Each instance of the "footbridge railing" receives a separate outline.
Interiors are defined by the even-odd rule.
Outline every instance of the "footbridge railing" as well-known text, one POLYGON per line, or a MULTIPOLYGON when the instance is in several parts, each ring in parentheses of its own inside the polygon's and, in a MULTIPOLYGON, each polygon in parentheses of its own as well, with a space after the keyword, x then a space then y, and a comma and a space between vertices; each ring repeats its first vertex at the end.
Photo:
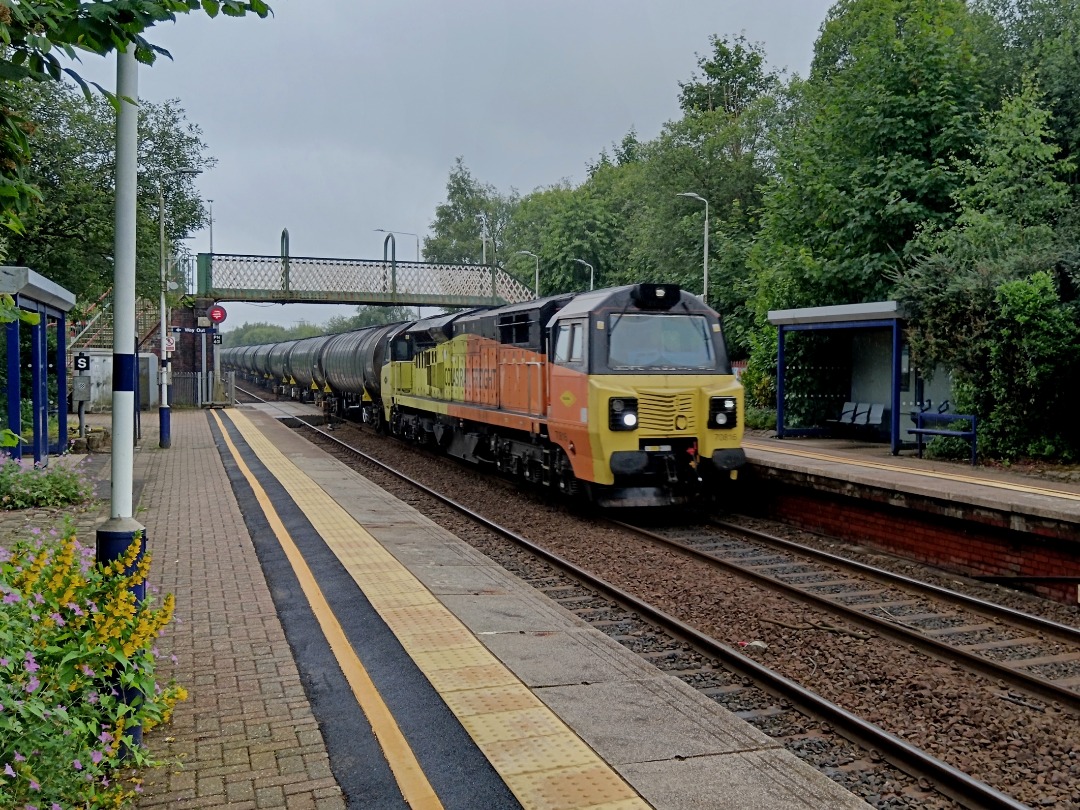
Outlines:
POLYGON ((350 303, 370 305, 399 305, 451 307, 489 306, 527 301, 533 298, 532 290, 497 267, 486 265, 460 265, 404 261, 244 255, 203 253, 198 256, 197 296, 216 300, 287 303, 350 303))

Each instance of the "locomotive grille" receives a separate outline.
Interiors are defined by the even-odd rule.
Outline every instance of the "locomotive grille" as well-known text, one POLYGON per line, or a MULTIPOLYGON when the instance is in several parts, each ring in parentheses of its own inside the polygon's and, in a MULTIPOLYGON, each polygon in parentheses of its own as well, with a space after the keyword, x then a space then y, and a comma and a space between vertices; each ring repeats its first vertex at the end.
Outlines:
POLYGON ((674 433, 691 433, 696 430, 696 418, 693 393, 659 393, 639 392, 638 414, 639 420, 639 432, 668 435, 674 433))

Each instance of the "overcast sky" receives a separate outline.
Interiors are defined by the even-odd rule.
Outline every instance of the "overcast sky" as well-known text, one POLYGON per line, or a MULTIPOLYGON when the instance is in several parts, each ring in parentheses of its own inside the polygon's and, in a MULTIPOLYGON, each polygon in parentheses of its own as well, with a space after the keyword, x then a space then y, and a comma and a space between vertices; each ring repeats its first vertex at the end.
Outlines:
MULTIPOLYGON (((139 71, 139 96, 157 102, 178 97, 189 121, 200 126, 218 166, 195 179, 205 199, 213 199, 213 248, 217 253, 278 254, 281 229, 288 227, 292 256, 381 258, 383 236, 376 228, 426 234, 455 159, 459 155, 478 181, 523 194, 565 179, 581 183, 587 163, 633 128, 643 140, 657 136, 664 122, 678 118, 678 84, 695 73, 698 54, 708 54, 710 35, 739 35, 763 45, 771 66, 806 76, 818 31, 833 0, 546 0, 539 2, 460 0, 269 0, 276 14, 271 18, 213 19, 195 13, 151 31, 149 38, 173 55, 139 71)), ((323 323, 330 315, 354 310, 301 305, 232 305, 225 329, 250 321, 323 323)), ((115 59, 86 59, 79 70, 109 88, 115 88, 115 59)), ((400 259, 415 259, 416 237, 401 234, 396 240, 400 259)), ((197 253, 210 250, 210 234, 203 230, 190 244, 197 253)))

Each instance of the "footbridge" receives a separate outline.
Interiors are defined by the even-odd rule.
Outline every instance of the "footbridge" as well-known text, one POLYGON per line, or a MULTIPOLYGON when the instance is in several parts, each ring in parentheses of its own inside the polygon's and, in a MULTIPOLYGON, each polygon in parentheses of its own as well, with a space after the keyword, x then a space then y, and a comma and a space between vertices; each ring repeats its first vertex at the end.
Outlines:
POLYGON ((376 260, 202 253, 198 255, 197 280, 197 297, 220 301, 291 303, 338 303, 364 305, 401 305, 455 308, 497 305, 527 301, 534 297, 531 290, 496 266, 407 262, 390 259, 376 260))

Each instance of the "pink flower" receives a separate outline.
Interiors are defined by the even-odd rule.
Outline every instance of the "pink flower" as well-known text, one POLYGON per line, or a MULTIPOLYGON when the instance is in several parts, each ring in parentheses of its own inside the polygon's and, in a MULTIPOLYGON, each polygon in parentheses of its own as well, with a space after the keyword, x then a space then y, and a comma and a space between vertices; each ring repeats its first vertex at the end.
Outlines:
POLYGON ((101 742, 106 744, 112 742, 115 738, 108 732, 103 730, 98 738, 101 742))
POLYGON ((40 791, 40 784, 33 780, 30 780, 30 789, 36 791, 40 791))
POLYGON ((58 627, 63 627, 66 623, 59 613, 54 612, 49 615, 51 617, 58 627))
POLYGON ((35 659, 34 655, 30 651, 26 651, 25 658, 26 662, 25 667, 26 671, 30 673, 34 673, 40 668, 35 659))
POLYGON ((5 775, 12 777, 16 776, 16 772, 13 769, 10 763, 7 763, 4 770, 5 775))
POLYGON ((24 688, 27 693, 32 693, 40 686, 40 682, 36 675, 32 675, 24 688))
POLYGON ((14 756, 15 761, 19 762, 23 762, 27 760, 26 759, 25 756, 21 755, 20 753, 16 752, 14 756))
POLYGON ((8 659, 4 657, 0 657, 0 667, 7 667, 8 663, 8 659))
POLYGON ((95 764, 99 764, 103 758, 102 751, 94 750, 91 755, 92 762, 95 764))
POLYGON ((79 759, 75 759, 73 762, 73 768, 78 771, 80 771, 83 769, 83 765, 79 759))
POLYGON ((20 594, 13 592, 4 595, 3 599, 3 603, 7 604, 20 602, 21 600, 20 594))

